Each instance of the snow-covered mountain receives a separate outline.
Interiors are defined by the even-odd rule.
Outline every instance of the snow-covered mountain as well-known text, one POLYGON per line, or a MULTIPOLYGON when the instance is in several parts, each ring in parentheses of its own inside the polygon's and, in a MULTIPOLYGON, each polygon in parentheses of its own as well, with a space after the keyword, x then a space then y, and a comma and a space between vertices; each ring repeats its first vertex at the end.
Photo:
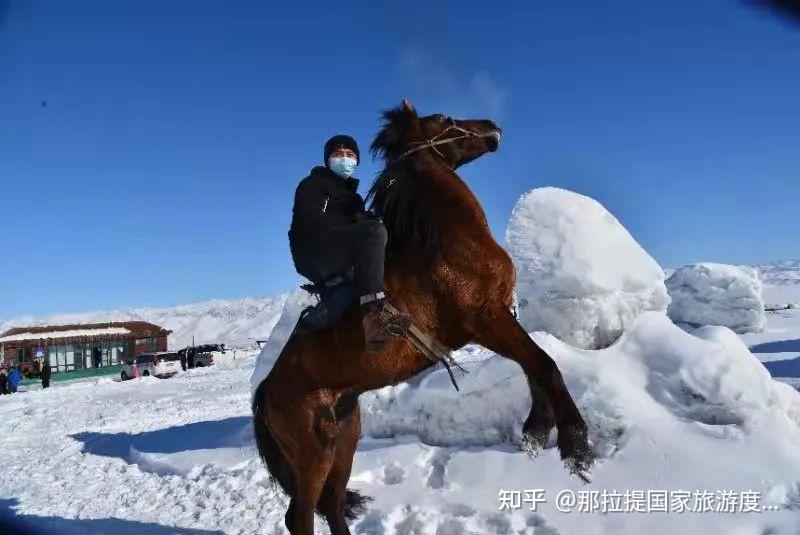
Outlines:
POLYGON ((281 312, 286 299, 285 295, 258 298, 219 299, 165 308, 125 308, 116 310, 81 313, 58 314, 42 317, 23 316, 0 321, 0 333, 12 327, 63 324, 76 324, 138 320, 150 322, 173 331, 169 338, 170 349, 178 349, 191 344, 194 338, 195 343, 221 342, 236 346, 253 346, 256 340, 265 339, 270 333, 281 312))
POLYGON ((765 284, 782 285, 796 285, 800 286, 800 260, 785 260, 756 266, 759 271, 760 277, 765 284))
POLYGON ((764 302, 769 305, 794 303, 800 305, 800 260, 786 260, 755 266, 764 285, 764 290, 763 294, 764 302))
MULTIPOLYGON (((21 316, 0 321, 0 332, 19 326, 44 325, 71 323, 80 324, 113 321, 144 320, 164 327, 174 331, 169 338, 170 347, 176 349, 191 344, 193 336, 196 343, 219 342, 242 346, 254 345, 256 340, 263 340, 268 336, 278 319, 288 294, 256 298, 220 299, 162 308, 127 308, 105 311, 55 314, 41 317, 21 316)), ((764 284, 764 301, 769 304, 784 303, 800 303, 800 260, 785 260, 755 266, 764 284)))

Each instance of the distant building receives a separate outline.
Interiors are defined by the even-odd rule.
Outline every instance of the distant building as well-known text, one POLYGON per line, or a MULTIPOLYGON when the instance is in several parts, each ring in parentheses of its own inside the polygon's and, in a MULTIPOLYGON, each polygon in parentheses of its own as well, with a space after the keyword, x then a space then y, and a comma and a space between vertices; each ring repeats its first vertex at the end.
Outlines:
POLYGON ((32 365, 34 359, 42 358, 49 363, 54 373, 114 365, 129 360, 142 353, 167 350, 167 337, 172 332, 156 325, 141 321, 28 327, 13 328, 0 334, 0 362, 8 366, 25 364, 32 365))

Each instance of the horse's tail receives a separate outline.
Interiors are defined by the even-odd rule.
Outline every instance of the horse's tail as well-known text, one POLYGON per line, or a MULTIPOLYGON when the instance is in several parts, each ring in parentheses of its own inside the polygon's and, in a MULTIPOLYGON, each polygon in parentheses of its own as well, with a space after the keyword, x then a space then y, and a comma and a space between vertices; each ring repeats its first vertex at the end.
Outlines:
MULTIPOLYGON (((259 455, 265 464, 270 474, 270 479, 279 485, 284 492, 291 497, 295 495, 295 484, 292 469, 266 423, 264 419, 262 404, 267 383, 264 379, 257 388, 252 401, 252 409, 254 421, 254 434, 259 455)), ((366 504, 373 499, 354 490, 347 488, 345 502, 345 517, 349 520, 354 520, 366 511, 366 504)))
POLYGON ((254 422, 254 434, 259 455, 269 471, 271 480, 279 485, 284 492, 290 496, 294 495, 295 484, 291 466, 285 457, 280 447, 265 422, 262 404, 267 383, 266 379, 259 384, 254 395, 252 403, 252 410, 254 422))
POLYGON ((372 500, 371 497, 363 495, 357 491, 350 489, 346 489, 345 510, 345 517, 349 520, 354 520, 366 512, 366 504, 372 500))

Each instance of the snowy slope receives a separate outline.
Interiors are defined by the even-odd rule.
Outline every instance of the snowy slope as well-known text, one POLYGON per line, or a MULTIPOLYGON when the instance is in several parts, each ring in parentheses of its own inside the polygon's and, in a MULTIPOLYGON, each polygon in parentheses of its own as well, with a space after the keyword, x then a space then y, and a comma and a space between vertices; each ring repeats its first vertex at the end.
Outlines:
POLYGON ((166 308, 135 308, 96 312, 68 314, 60 314, 44 317, 20 317, 0 321, 0 332, 19 326, 27 326, 138 320, 147 321, 174 331, 169 338, 170 349, 178 349, 191 344, 193 339, 198 344, 208 342, 222 342, 239 346, 253 346, 255 342, 266 338, 280 315, 286 296, 281 295, 276 297, 234 299, 230 300, 218 299, 166 308))
MULTIPOLYGON (((163 308, 129 308, 109 311, 55 314, 44 317, 23 316, 9 319, 0 319, 0 332, 18 326, 136 320, 148 321, 175 331, 170 337, 171 348, 179 348, 190 344, 194 335, 196 343, 219 341, 241 345, 252 345, 254 341, 266 339, 279 317, 289 294, 278 295, 259 298, 216 299, 203 302, 163 308)), ((756 267, 764 284, 764 300, 767 304, 784 303, 800 303, 800 260, 764 264, 756 267)), ((757 340, 771 340, 770 333, 766 334, 757 340)), ((769 316, 766 330, 770 328, 769 316)))

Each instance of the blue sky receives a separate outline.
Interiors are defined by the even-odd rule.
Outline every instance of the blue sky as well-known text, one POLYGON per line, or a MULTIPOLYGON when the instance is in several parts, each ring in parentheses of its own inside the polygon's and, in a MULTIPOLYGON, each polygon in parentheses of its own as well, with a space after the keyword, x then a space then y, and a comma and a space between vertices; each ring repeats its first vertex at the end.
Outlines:
MULTIPOLYGON (((365 150, 377 130, 378 112, 408 96, 421 112, 492 118, 505 129, 501 150, 461 169, 484 206, 494 233, 502 241, 512 205, 523 191, 540 186, 564 187, 595 197, 614 213, 645 248, 665 267, 703 260, 750 264, 800 256, 800 28, 734 0, 578 2, 516 2, 384 3, 77 1, 0 2, 0 251, 0 317, 138 306, 161 306, 211 298, 268 295, 291 289, 296 282, 286 237, 295 185, 321 158, 322 143, 335 132, 351 133, 365 150)), ((364 190, 379 168, 366 157, 358 170, 364 190)))

